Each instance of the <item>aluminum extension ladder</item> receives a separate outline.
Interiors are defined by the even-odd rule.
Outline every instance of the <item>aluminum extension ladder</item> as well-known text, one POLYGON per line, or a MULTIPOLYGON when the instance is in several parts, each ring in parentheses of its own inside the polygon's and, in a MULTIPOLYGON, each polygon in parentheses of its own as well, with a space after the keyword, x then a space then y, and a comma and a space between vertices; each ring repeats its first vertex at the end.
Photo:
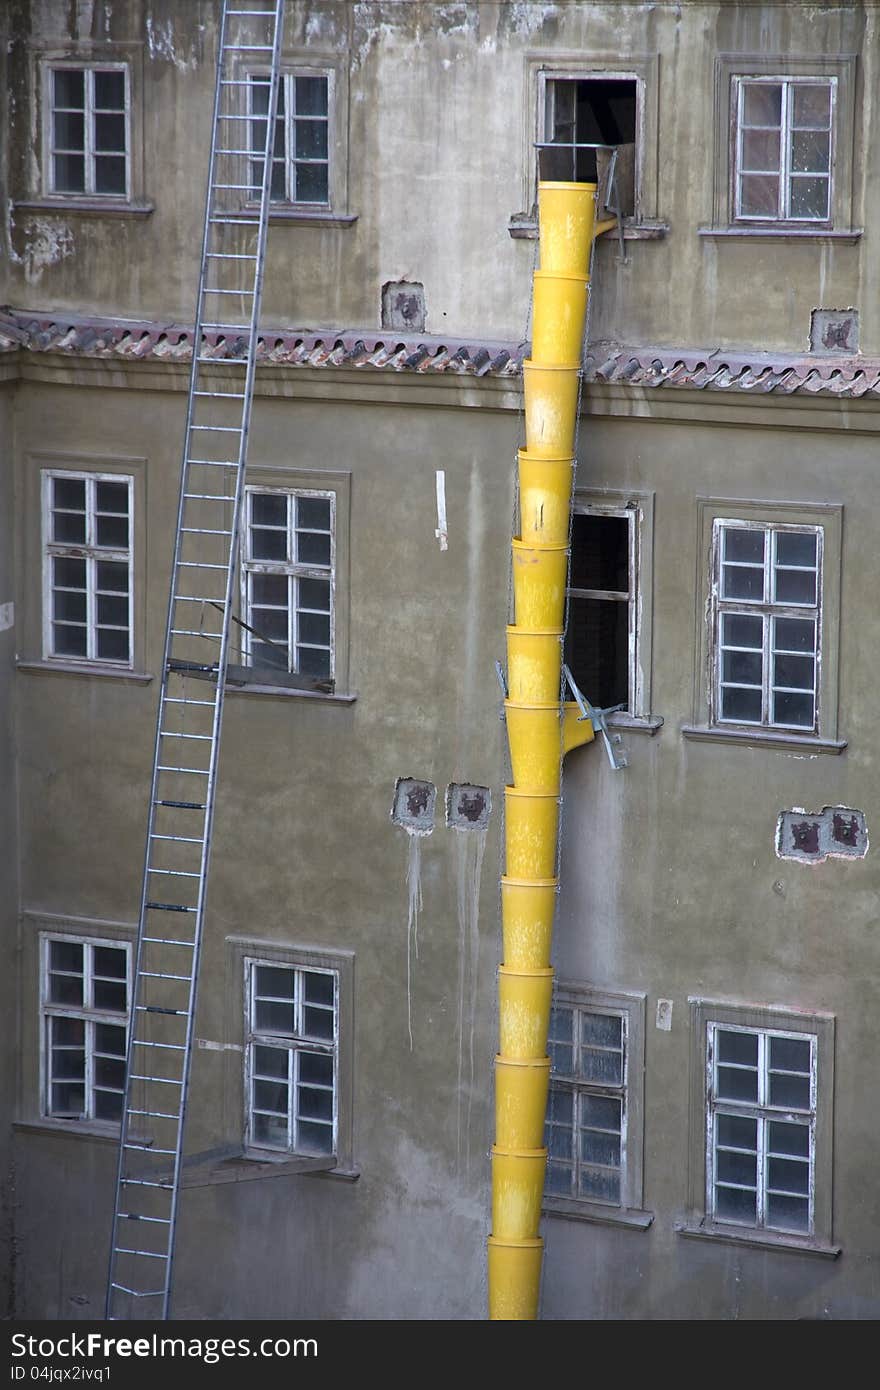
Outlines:
POLYGON ((284 0, 224 0, 220 31, 204 229, 177 522, 156 735, 139 922, 106 1305, 106 1318, 168 1318, 182 1170, 182 1148, 193 1043, 200 949, 204 921, 239 525, 253 390, 274 145, 284 0), (212 361, 203 333, 223 335, 228 343, 222 366, 203 384, 203 367, 212 361))

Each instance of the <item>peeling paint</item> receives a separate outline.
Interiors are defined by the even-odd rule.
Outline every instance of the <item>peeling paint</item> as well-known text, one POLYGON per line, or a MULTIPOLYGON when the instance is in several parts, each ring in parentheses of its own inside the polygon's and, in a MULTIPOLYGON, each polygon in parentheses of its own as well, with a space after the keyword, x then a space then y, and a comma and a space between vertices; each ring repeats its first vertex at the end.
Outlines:
POLYGON ((148 55, 151 61, 171 62, 179 72, 195 71, 199 65, 199 55, 196 46, 191 46, 188 58, 181 55, 175 46, 175 38, 174 25, 171 19, 155 22, 151 16, 147 16, 145 22, 148 55))
POLYGON ((19 239, 24 245, 23 251, 17 251, 15 245, 17 232, 12 200, 6 201, 5 216, 5 232, 9 258, 12 263, 23 267, 26 280, 30 285, 38 284, 45 270, 60 263, 74 255, 76 249, 73 231, 70 225, 55 218, 28 217, 24 224, 19 239))

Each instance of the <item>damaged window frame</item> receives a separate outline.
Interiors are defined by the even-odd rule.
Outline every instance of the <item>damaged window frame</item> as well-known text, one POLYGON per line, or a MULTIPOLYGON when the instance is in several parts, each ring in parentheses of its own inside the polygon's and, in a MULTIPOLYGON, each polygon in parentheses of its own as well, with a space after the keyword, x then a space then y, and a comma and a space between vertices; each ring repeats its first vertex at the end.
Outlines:
POLYGON ((135 639, 135 593, 134 550, 135 544, 134 477, 130 474, 62 468, 41 469, 42 589, 42 658, 48 662, 90 666, 121 670, 133 668, 135 639), (55 559, 83 560, 86 568, 86 655, 79 655, 56 652, 53 628, 53 573, 55 559), (126 565, 128 577, 128 656, 126 660, 97 656, 96 651, 99 624, 97 618, 97 566, 100 561, 126 565), (56 479, 84 482, 86 533, 85 543, 56 542, 53 538, 53 486, 56 479), (96 544, 97 485, 103 482, 125 485, 128 497, 128 547, 103 547, 96 544))
MULTIPOLYGON (((275 120, 283 122, 283 155, 277 156, 273 142, 273 165, 283 166, 284 192, 282 197, 270 196, 270 214, 287 211, 318 218, 332 214, 342 200, 336 187, 338 155, 337 147, 337 74, 333 65, 298 64, 283 67, 279 75, 279 85, 283 88, 284 113, 275 120), (327 154, 325 159, 304 161, 296 157, 294 136, 297 119, 294 97, 297 79, 318 78, 326 83, 326 116, 310 117, 326 122, 327 138, 327 154), (320 201, 311 201, 291 196, 296 177, 295 166, 303 162, 320 164, 326 169, 327 197, 320 201)), ((251 123, 262 119, 253 109, 254 86, 268 82, 269 68, 250 66, 247 70, 247 101, 248 127, 252 145, 255 126, 251 123)), ((263 163, 257 151, 248 156, 249 173, 246 180, 253 184, 255 163, 263 163)), ((248 206, 258 206, 259 190, 255 184, 248 199, 248 206)))
POLYGON ((244 957, 245 1042, 244 1055, 244 1146, 246 1155, 261 1158, 272 1156, 300 1157, 327 1161, 328 1168, 335 1167, 340 1150, 339 1127, 340 1117, 340 996, 342 985, 340 970, 332 965, 310 960, 306 963, 288 957, 248 956, 244 957), (317 1152, 298 1144, 298 1126, 303 1117, 298 1114, 299 1093, 303 1084, 299 1070, 299 1055, 304 1052, 332 1058, 332 1113, 330 1150, 317 1152), (287 1141, 285 1146, 268 1144, 254 1135, 256 1063, 255 1052, 257 1046, 287 1053, 286 1085, 288 1090, 287 1111, 287 1141), (257 1023, 256 1012, 257 996, 257 972, 260 968, 291 972, 294 978, 294 1029, 290 1031, 260 1028, 257 1023), (309 974, 330 977, 333 982, 333 1017, 332 1040, 309 1038, 303 1025, 305 979, 309 974))
POLYGON ((835 186, 837 103, 838 80, 836 76, 780 76, 759 74, 751 75, 742 74, 732 77, 731 114, 731 204, 734 224, 758 227, 765 225, 820 230, 833 228, 835 186), (827 87, 829 95, 829 148, 827 174, 817 171, 812 177, 825 179, 828 185, 827 202, 827 215, 818 217, 800 216, 791 212, 792 180, 801 176, 792 170, 791 152, 795 87, 827 87), (747 87, 781 87, 779 171, 743 171, 743 140, 746 127, 744 123, 744 106, 747 87), (749 172, 778 178, 777 212, 773 214, 743 213, 741 181, 749 172))
POLYGON ((757 1004, 742 1004, 690 997, 690 1085, 691 1091, 688 1178, 688 1216, 677 1228, 681 1235, 755 1246, 768 1249, 796 1250, 833 1259, 841 1248, 832 1244, 832 1193, 835 1018, 829 1014, 757 1004), (809 1126, 808 1160, 809 1230, 803 1231, 759 1222, 769 1188, 769 1171, 764 1161, 769 1155, 756 1144, 756 1192, 763 1187, 763 1195, 756 1195, 756 1222, 747 1222, 716 1216, 715 1181, 716 1169, 715 1116, 726 1113, 757 1119, 756 1135, 771 1121, 802 1124, 809 1126), (805 1107, 770 1104, 766 1069, 755 1100, 728 1099, 716 1095, 716 1045, 719 1032, 759 1035, 758 1065, 769 1058, 768 1040, 775 1038, 810 1041, 809 1104, 805 1107))
MULTIPOLYGON (((45 196, 51 200, 94 203, 106 201, 109 206, 131 204, 133 177, 132 120, 132 84, 130 63, 114 59, 100 60, 62 59, 46 59, 42 65, 42 84, 43 90, 42 113, 43 177, 45 196), (55 73, 60 71, 82 72, 84 85, 83 108, 84 127, 82 153, 84 164, 84 188, 75 190, 56 189, 54 152, 55 73), (95 159, 101 156, 95 147, 95 120, 102 111, 95 106, 95 74, 100 72, 121 72, 124 80, 124 106, 121 112, 113 107, 112 114, 123 114, 125 134, 124 166, 125 170, 125 189, 120 192, 97 191, 95 159)), ((118 152, 107 152, 118 156, 118 152)))
MULTIPOLYGON (((573 1097, 572 1120, 573 1191, 565 1195, 549 1190, 549 1171, 542 1204, 543 1214, 564 1219, 594 1221, 607 1224, 623 1224, 645 1230, 652 1222, 652 1214, 643 1210, 644 1085, 646 995, 600 990, 576 983, 559 982, 554 995, 554 1010, 571 1012, 573 1046, 577 1049, 581 1016, 592 1015, 620 1020, 623 1064, 620 1083, 593 1081, 584 1076, 577 1065, 572 1073, 564 1074, 555 1070, 551 1061, 550 1094, 569 1094, 573 1097), (620 1153, 620 1189, 618 1201, 575 1195, 580 1146, 577 1137, 579 1108, 585 1095, 618 1100, 621 1106, 620 1153)), ((549 1144, 550 1129, 548 1124, 545 1142, 549 1144)))
MULTIPOLYGON (((619 519, 627 522, 627 568, 628 588, 626 592, 578 588, 569 583, 566 589, 567 618, 566 635, 571 631, 573 623, 570 601, 573 597, 627 605, 627 696, 624 713, 634 717, 641 709, 640 674, 638 647, 637 600, 639 580, 639 514, 636 504, 621 506, 606 504, 581 502, 576 498, 572 511, 574 516, 580 515, 603 519, 619 519)), ((596 706, 602 703, 598 696, 585 688, 582 693, 596 706)), ((579 676, 567 654, 566 659, 576 681, 579 676)), ((572 552, 575 548, 574 523, 572 533, 572 552)))
POLYGON ((333 489, 273 486, 268 484, 249 484, 245 489, 245 500, 240 549, 240 601, 242 622, 239 628, 242 664, 232 666, 232 678, 269 686, 278 685, 308 691, 335 693, 337 677, 337 492, 333 489), (250 556, 252 502, 255 495, 284 496, 287 506, 287 536, 288 554, 294 541, 296 510, 300 499, 315 499, 329 502, 330 515, 330 566, 312 565, 291 560, 259 560, 250 556), (329 584, 329 673, 325 676, 301 674, 296 668, 296 615, 299 610, 296 600, 300 579, 318 579, 329 584), (287 579, 288 599, 288 640, 285 645, 287 669, 255 665, 252 660, 253 643, 260 639, 259 625, 252 610, 255 606, 251 597, 252 577, 259 574, 282 576, 287 579))
POLYGON ((777 730, 807 738, 818 736, 821 726, 824 526, 810 525, 716 517, 713 524, 712 637, 713 667, 712 690, 712 722, 718 725, 752 729, 777 730), (781 688, 774 684, 775 628, 779 619, 814 622, 814 645, 811 653, 803 653, 813 658, 813 719, 811 725, 790 723, 772 718, 774 693, 781 688), (755 721, 723 715, 724 689, 735 685, 724 680, 724 654, 726 649, 722 644, 723 626, 726 615, 760 618, 762 626, 761 669, 761 719, 755 721), (774 593, 778 535, 814 535, 816 539, 816 565, 803 571, 816 574, 815 603, 778 602, 774 593), (728 563, 725 558, 726 531, 761 533, 763 537, 763 593, 760 599, 723 597, 723 567, 728 563))
MULTIPOLYGON (((538 73, 538 145, 552 148, 555 144, 556 107, 557 89, 561 85, 575 86, 579 84, 606 82, 631 82, 635 89, 633 176, 633 206, 631 211, 623 214, 623 220, 634 225, 640 221, 642 198, 642 151, 644 139, 644 79, 634 72, 626 70, 617 71, 595 70, 588 71, 566 70, 548 70, 538 73)), ((595 146, 595 142, 578 143, 575 139, 573 149, 589 148, 595 146)), ((597 181, 601 183, 601 179, 597 173, 597 181)))
MULTIPOLYGON (((120 1119, 101 1118, 95 1114, 95 1090, 105 1089, 120 1096, 120 1116, 125 1094, 122 1087, 98 1087, 95 1064, 99 1055, 96 1034, 97 1026, 104 1025, 122 1028, 124 1032, 125 1052, 106 1055, 125 1064, 127 1050, 132 991, 132 947, 128 941, 100 936, 84 936, 58 931, 40 931, 39 936, 40 1013, 40 1073, 39 1077, 40 1119, 54 1124, 83 1126, 103 1132, 119 1132, 120 1119), (53 1081, 51 1032, 55 1018, 71 1019, 83 1023, 83 1043, 81 1048, 73 1044, 67 1045, 84 1054, 83 1068, 84 1110, 79 1116, 53 1109, 51 1090, 53 1081), (115 983, 124 983, 126 1004, 125 1010, 114 1010, 94 1005, 94 986, 96 978, 102 978, 95 970, 95 948, 118 951, 124 956, 125 972, 124 977, 111 977, 115 983), (52 1001, 49 976, 59 973, 82 977, 83 999, 81 1005, 52 1001), (52 971, 51 966, 51 949, 55 942, 82 947, 82 972, 52 971)), ((60 1078, 75 1081, 79 1078, 60 1078)))

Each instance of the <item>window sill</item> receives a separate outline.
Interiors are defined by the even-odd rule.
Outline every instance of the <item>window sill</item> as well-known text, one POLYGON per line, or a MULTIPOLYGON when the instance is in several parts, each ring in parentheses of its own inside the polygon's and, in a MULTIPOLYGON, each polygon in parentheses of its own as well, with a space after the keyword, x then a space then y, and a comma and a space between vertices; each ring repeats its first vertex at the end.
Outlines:
POLYGON ((850 228, 844 229, 791 227, 775 224, 764 226, 753 225, 747 226, 701 227, 697 228, 697 235, 704 238, 724 240, 779 241, 777 240, 835 241, 845 244, 854 244, 859 241, 863 233, 862 228, 850 228))
POLYGON ((544 1199, 542 1206, 542 1215, 559 1219, 614 1226, 620 1226, 643 1231, 650 1227, 654 1219, 654 1213, 637 1209, 614 1208, 577 1200, 555 1197, 544 1199))
POLYGON ((63 1135, 70 1138, 95 1141, 117 1147, 119 1143, 119 1126, 90 1121, 65 1120, 46 1118, 35 1120, 14 1120, 11 1126, 16 1133, 43 1135, 48 1134, 63 1135))
POLYGON ((44 661, 17 661, 16 669, 25 672, 39 674, 64 674, 115 680, 128 684, 143 685, 150 683, 153 679, 152 673, 136 671, 126 667, 98 666, 97 664, 42 660, 44 661))
POLYGON ((23 200, 15 200, 13 206, 14 211, 34 211, 44 213, 60 213, 66 215, 84 215, 118 217, 146 218, 154 212, 154 205, 148 202, 130 201, 70 195, 66 197, 38 198, 23 200))
POLYGON ((185 1172, 182 1184, 183 1188, 192 1188, 243 1182, 294 1175, 310 1175, 354 1181, 361 1176, 358 1169, 338 1167, 336 1157, 290 1156, 246 1150, 224 1158, 202 1171, 185 1172))
POLYGON ((644 734, 650 736, 655 735, 664 724, 664 718, 657 716, 634 716, 621 711, 608 716, 606 722, 609 729, 625 733, 644 734))
POLYGON ((693 1224, 689 1222, 675 1227, 677 1233, 683 1237, 713 1240, 725 1243, 767 1250, 802 1253, 836 1260, 842 1248, 819 1240, 763 1230, 728 1227, 707 1222, 693 1224))
MULTIPOLYGON (((653 220, 644 220, 638 221, 624 219, 623 228, 624 241, 664 240, 669 231, 669 223, 653 220)), ((509 219, 508 232, 512 239, 538 240, 538 224, 535 219, 527 217, 518 217, 514 215, 509 219)), ((617 234, 617 227, 611 227, 606 234, 613 239, 617 234)))
MULTIPOLYGON (((319 226, 326 226, 345 229, 354 225, 358 219, 358 214, 342 214, 327 210, 314 210, 292 206, 274 205, 269 208, 269 223, 286 223, 290 225, 319 226)), ((259 213, 259 208, 250 203, 240 211, 242 217, 257 220, 259 213)))
POLYGON ((345 693, 325 692, 271 684, 248 683, 240 683, 227 676, 225 695, 254 695, 311 700, 340 705, 351 705, 358 700, 358 692, 345 693))
POLYGON ((834 740, 777 731, 735 728, 723 728, 719 726, 683 726, 680 731, 686 740, 736 744, 779 751, 801 751, 816 755, 821 754, 838 755, 846 749, 848 740, 834 740))

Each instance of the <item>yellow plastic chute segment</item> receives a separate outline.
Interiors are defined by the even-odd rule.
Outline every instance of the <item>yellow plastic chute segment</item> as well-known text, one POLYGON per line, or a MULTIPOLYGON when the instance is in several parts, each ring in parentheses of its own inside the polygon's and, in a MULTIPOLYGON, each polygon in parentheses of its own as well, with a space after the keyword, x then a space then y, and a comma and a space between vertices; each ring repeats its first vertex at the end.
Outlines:
POLYGON ((525 430, 527 452, 534 457, 571 457, 574 452, 580 373, 579 365, 550 365, 525 358, 523 365, 525 430))
POLYGON ((512 542, 512 568, 516 625, 529 630, 557 629, 563 627, 568 560, 568 548, 566 544, 540 545, 531 544, 515 538, 512 542))
POLYGON ((535 544, 554 544, 567 543, 570 529, 571 501, 574 467, 574 457, 561 458, 535 457, 522 449, 518 454, 518 464, 521 534, 523 542, 535 544))
POLYGON ((495 1145, 492 1149, 492 1231, 495 1239, 528 1239, 539 1225, 548 1149, 512 1150, 495 1145))
POLYGON ((502 876, 501 885, 503 953, 504 964, 513 969, 534 969, 549 965, 553 923, 555 914, 557 887, 557 879, 531 880, 502 876))
POLYGON ((488 1241, 489 1320, 536 1320, 538 1310, 543 1243, 542 1239, 506 1240, 490 1236, 488 1241))
POLYGON ((564 707, 563 718, 563 751, 564 755, 575 749, 593 741, 595 736, 592 720, 582 718, 580 708, 575 702, 567 702, 564 707))
POLYGON ((528 971, 512 969, 503 965, 499 969, 499 1053, 506 1058, 529 1060, 542 1058, 546 1052, 554 972, 550 967, 528 971))
POLYGON ((508 681, 509 695, 512 700, 526 703, 555 701, 559 694, 562 645, 562 629, 531 631, 511 624, 507 629, 508 681))
POLYGON ((540 364, 578 366, 581 358, 589 281, 585 274, 559 273, 539 270, 534 273, 532 339, 532 360, 540 364))
POLYGON ((518 787, 508 786, 505 790, 505 858, 507 874, 512 878, 526 880, 549 880, 555 875, 556 870, 559 799, 557 793, 537 793, 527 792, 518 787))
POLYGON ((588 273, 590 248, 594 233, 597 185, 593 183, 541 181, 539 185, 539 235, 540 265, 542 270, 586 275, 588 273))
POLYGON ((496 1138, 499 1147, 521 1150, 536 1149, 542 1144, 549 1084, 550 1061, 548 1057, 524 1061, 497 1056, 495 1064, 495 1092, 496 1138))

